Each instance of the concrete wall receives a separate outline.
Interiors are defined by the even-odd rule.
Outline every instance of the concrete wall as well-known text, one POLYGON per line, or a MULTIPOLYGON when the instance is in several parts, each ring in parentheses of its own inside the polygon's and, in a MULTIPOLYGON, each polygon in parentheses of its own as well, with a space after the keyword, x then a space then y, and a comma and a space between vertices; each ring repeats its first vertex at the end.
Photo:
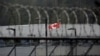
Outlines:
MULTIPOLYGON (((76 35, 79 36, 100 36, 100 26, 96 24, 91 24, 93 25, 87 24, 61 24, 60 27, 61 28, 49 30, 49 27, 48 30, 48 38, 50 36, 55 37, 59 37, 57 36, 61 37, 70 36, 75 36, 74 30, 67 30, 70 28, 75 28, 76 30, 76 35)), ((28 25, 18 25, 14 26, 16 25, 12 26, 0 26, 0 36, 5 36, 10 37, 8 36, 13 36, 13 31, 11 30, 7 30, 7 28, 15 28, 16 30, 16 36, 21 36, 27 37, 28 36, 32 33, 35 37, 45 37, 45 24, 35 24, 31 25, 30 26, 28 25), (21 35, 20 34, 21 32, 21 35)))

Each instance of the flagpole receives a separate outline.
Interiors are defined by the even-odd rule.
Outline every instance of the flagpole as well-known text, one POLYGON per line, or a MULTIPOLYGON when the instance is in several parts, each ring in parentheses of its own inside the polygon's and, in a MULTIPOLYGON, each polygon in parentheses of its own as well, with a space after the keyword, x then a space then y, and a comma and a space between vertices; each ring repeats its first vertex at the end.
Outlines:
POLYGON ((47 39, 47 33, 48 35, 47 28, 47 18, 45 18, 45 31, 46 43, 46 56, 48 56, 48 50, 47 39))

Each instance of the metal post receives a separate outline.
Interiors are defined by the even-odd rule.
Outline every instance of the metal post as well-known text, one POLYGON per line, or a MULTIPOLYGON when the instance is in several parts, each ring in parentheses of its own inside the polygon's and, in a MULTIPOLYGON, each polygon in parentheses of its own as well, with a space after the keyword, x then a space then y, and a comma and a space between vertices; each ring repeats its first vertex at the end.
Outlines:
MULTIPOLYGON (((71 51, 69 55, 73 56, 74 52, 73 54, 73 51, 76 46, 76 50, 77 48, 77 43, 74 47, 73 42, 73 40, 70 40, 70 45, 71 45, 70 49, 71 51)), ((74 30, 75 36, 76 38, 76 29, 74 28, 70 28, 67 30, 74 30)), ((76 51, 76 53, 77 53, 77 49, 76 51)), ((76 55, 77 55, 77 54, 76 54, 76 55)))
MULTIPOLYGON (((16 36, 16 30, 13 28, 7 28, 7 30, 11 30, 15 33, 13 33, 14 37, 16 36)), ((17 56, 16 53, 16 40, 14 40, 14 45, 15 43, 14 47, 15 45, 15 51, 14 49, 15 56, 17 56)))
POLYGON ((72 56, 73 56, 73 49, 74 51, 73 44, 73 40, 70 41, 71 49, 72 50, 70 54, 72 56))
MULTIPOLYGON (((35 46, 32 50, 28 56, 31 56, 33 52, 35 52, 38 45, 35 45, 35 46)), ((35 56, 36 56, 36 55, 35 54, 35 56)))
POLYGON ((15 48, 16 46, 14 44, 14 46, 8 54, 7 56, 11 56, 10 55, 15 48))
POLYGON ((76 33, 76 29, 74 28, 70 28, 67 30, 74 30, 75 36, 75 38, 77 34, 76 33))
POLYGON ((88 56, 88 54, 93 47, 94 43, 92 43, 89 47, 85 54, 84 55, 84 56, 88 56))
POLYGON ((47 39, 47 33, 48 35, 47 30, 47 18, 45 18, 45 31, 46 43, 46 56, 48 56, 48 50, 47 39))
POLYGON ((52 56, 52 54, 58 46, 59 45, 56 45, 49 55, 50 56, 52 56))
MULTIPOLYGON (((15 52, 15 56, 17 56, 16 53, 16 40, 14 40, 15 47, 15 51, 13 52, 15 52)), ((15 29, 13 29, 14 33, 14 37, 15 37, 16 33, 15 29)))

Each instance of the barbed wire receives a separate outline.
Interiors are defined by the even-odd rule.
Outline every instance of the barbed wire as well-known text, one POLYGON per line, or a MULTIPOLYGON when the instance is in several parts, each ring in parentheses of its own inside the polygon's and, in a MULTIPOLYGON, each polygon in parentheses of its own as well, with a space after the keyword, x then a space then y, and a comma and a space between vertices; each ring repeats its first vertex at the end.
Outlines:
MULTIPOLYGON (((41 35, 41 29, 39 28, 43 27, 39 24, 41 24, 41 20, 44 20, 42 18, 41 11, 40 13, 39 9, 43 10, 44 14, 45 12, 46 17, 48 20, 48 25, 50 22, 49 21, 50 17, 48 11, 49 10, 50 10, 55 14, 55 18, 58 18, 56 20, 58 21, 59 20, 59 16, 63 16, 62 15, 58 15, 57 11, 54 9, 62 10, 61 13, 62 13, 66 16, 67 24, 71 24, 70 14, 66 11, 70 10, 71 12, 71 14, 72 12, 75 18, 75 23, 71 25, 73 25, 73 28, 75 28, 75 24, 78 24, 79 20, 78 21, 78 16, 76 10, 78 10, 83 13, 86 18, 85 17, 86 21, 86 24, 90 24, 89 21, 90 18, 89 17, 88 13, 86 11, 92 12, 90 13, 94 16, 95 20, 95 24, 98 24, 98 18, 96 14, 95 15, 95 11, 92 10, 95 9, 100 9, 99 7, 97 8, 98 7, 92 8, 86 8, 72 7, 71 8, 65 7, 37 7, 33 6, 35 7, 31 6, 26 5, 28 6, 26 6, 18 4, 12 4, 8 3, 6 4, 0 4, 0 6, 3 6, 7 11, 11 8, 13 7, 13 9, 14 7, 18 17, 18 21, 19 27, 18 26, 19 29, 19 34, 20 36, 24 34, 21 32, 23 31, 23 27, 21 25, 21 12, 18 10, 22 9, 26 9, 24 10, 26 11, 28 15, 27 14, 28 17, 29 31, 30 34, 33 34, 34 30, 32 27, 31 22, 32 18, 32 14, 31 13, 30 8, 34 10, 35 11, 36 11, 38 18, 38 25, 39 23, 38 28, 38 33, 40 37, 41 35)), ((82 27, 80 23, 80 33, 79 35, 81 36, 81 32, 83 26, 84 31, 84 33, 88 36, 89 36, 87 32, 85 24, 84 27, 83 25, 82 27)), ((91 29, 90 33, 92 31, 95 36, 96 36, 95 29, 94 31, 93 24, 90 25, 91 29)), ((68 27, 65 25, 66 36, 68 34, 66 28, 68 27)), ((60 36, 58 32, 60 30, 56 30, 57 36, 60 36)), ((52 31, 48 30, 49 31, 49 35, 52 36, 51 33, 51 32, 52 31)), ((62 32, 61 34, 63 37, 63 34, 64 30, 60 31, 62 32)), ((2 33, 0 29, 1 35, 2 33)), ((6 13, 7 15, 7 12, 6 13)), ((8 27, 9 29, 9 26, 8 27)))

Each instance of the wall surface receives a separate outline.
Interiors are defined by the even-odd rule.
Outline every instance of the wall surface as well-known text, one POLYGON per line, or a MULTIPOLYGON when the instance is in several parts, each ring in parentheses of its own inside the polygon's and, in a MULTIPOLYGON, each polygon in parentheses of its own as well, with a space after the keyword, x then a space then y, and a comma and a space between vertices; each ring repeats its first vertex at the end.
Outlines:
MULTIPOLYGON (((69 36, 75 36, 74 30, 67 30, 70 28, 75 28, 76 30, 77 37, 78 36, 100 36, 100 30, 99 32, 100 26, 96 24, 91 25, 89 24, 65 24, 67 25, 63 24, 59 27, 61 28, 49 30, 49 27, 48 30, 48 38, 50 36, 55 37, 59 37, 57 36, 61 37, 62 35, 62 37, 69 36)), ((7 28, 15 28, 16 30, 16 36, 22 36, 26 37, 30 35, 31 33, 35 36, 33 37, 40 37, 38 36, 45 37, 45 24, 35 24, 31 25, 30 26, 28 25, 23 25, 9 26, 1 26, 0 28, 0 32, 1 32, 0 36, 13 36, 13 31, 11 30, 7 30, 7 28)))

